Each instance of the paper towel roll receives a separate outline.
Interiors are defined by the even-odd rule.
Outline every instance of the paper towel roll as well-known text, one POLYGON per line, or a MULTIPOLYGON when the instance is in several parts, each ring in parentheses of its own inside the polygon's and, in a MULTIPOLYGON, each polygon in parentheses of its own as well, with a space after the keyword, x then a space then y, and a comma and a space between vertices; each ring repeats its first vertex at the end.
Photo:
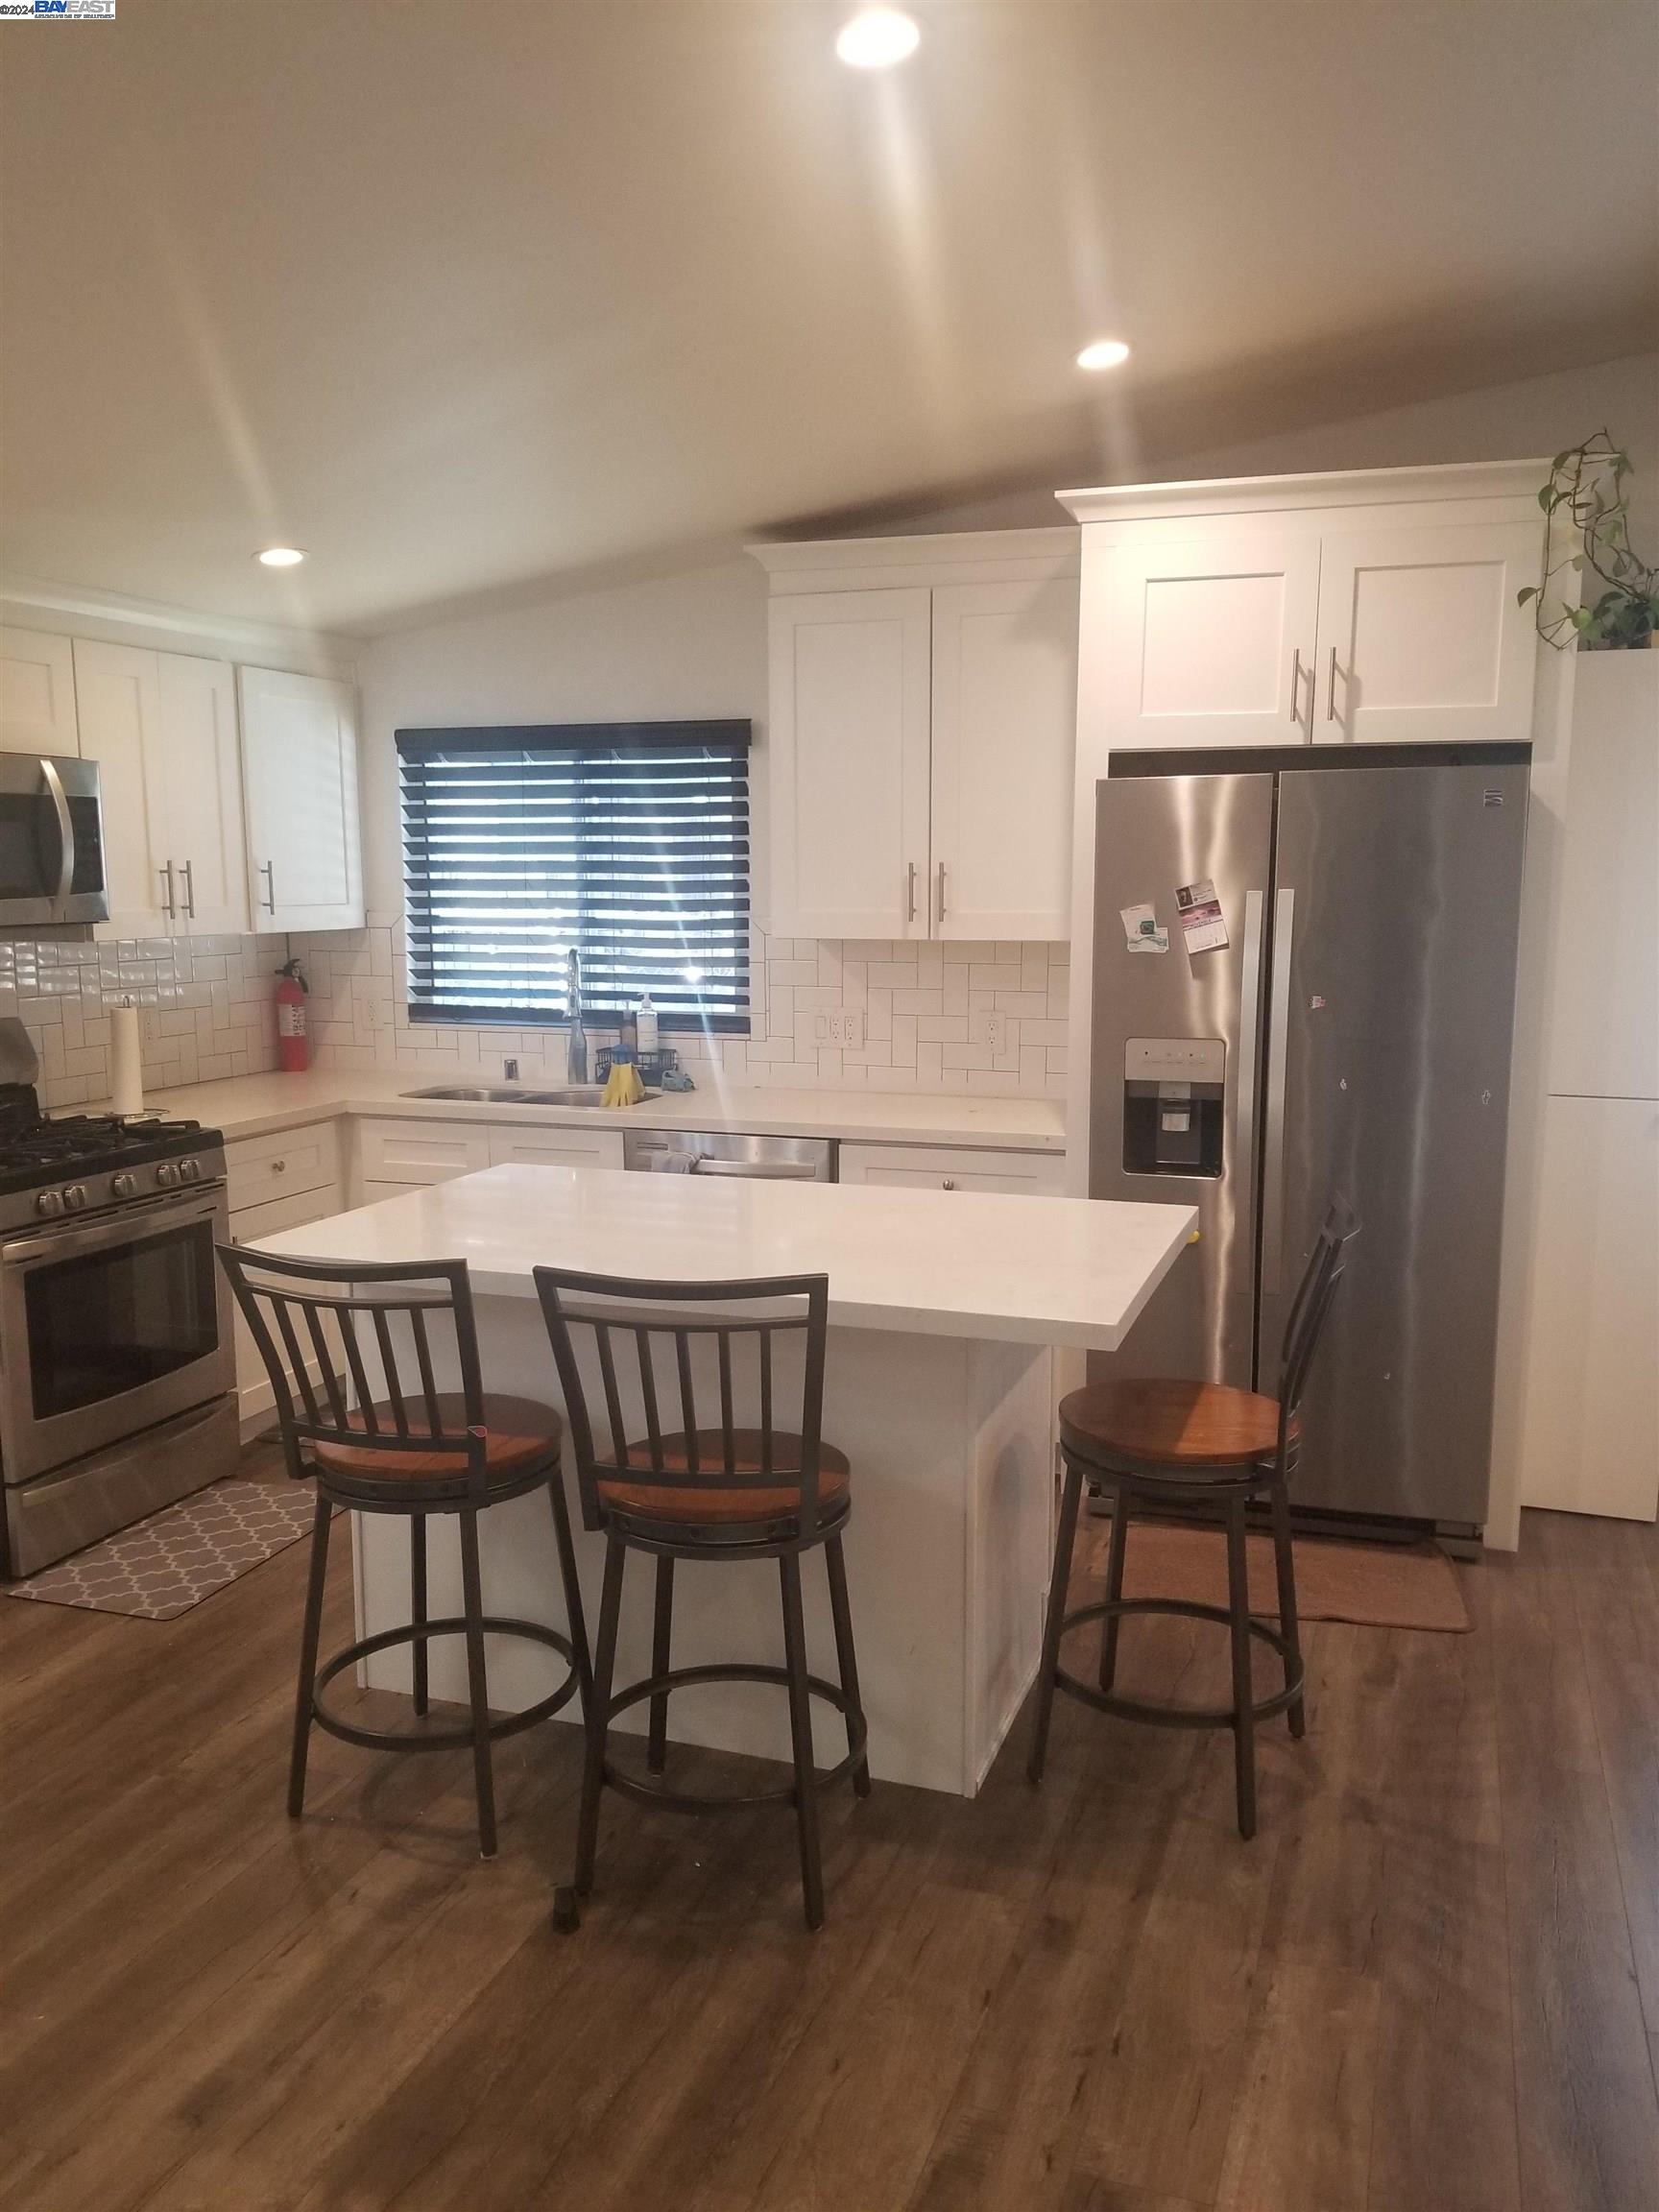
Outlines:
POLYGON ((111 1009, 111 1033, 110 1059, 112 1109, 118 1115, 137 1115, 143 1112, 141 1062, 140 1019, 138 1007, 120 1005, 111 1009))

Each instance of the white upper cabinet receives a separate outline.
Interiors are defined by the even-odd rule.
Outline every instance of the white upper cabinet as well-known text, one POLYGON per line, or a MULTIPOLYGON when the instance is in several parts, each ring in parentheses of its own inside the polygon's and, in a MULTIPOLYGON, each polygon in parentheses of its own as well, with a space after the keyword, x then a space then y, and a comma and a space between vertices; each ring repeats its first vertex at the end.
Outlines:
POLYGON ((1069 889, 1077 645, 1077 586, 1064 580, 941 586, 932 594, 931 833, 933 934, 942 939, 1063 940, 1070 932, 1069 889))
POLYGON ((1544 534, 1536 521, 1382 528, 1323 534, 1319 548, 1316 741, 1453 741, 1526 737, 1530 727, 1536 647, 1531 611, 1517 604, 1518 591, 1540 582, 1544 534))
POLYGON ((767 925, 776 935, 888 940, 927 933, 929 647, 929 595, 926 589, 794 594, 771 602, 769 760, 773 898, 767 925))
POLYGON ((221 661, 77 638, 73 655, 85 757, 99 764, 110 916, 99 928, 113 937, 239 933, 249 926, 232 670, 221 661))
POLYGON ((228 662, 163 653, 159 659, 168 854, 174 868, 171 897, 177 927, 187 934, 239 934, 249 929, 249 904, 234 676, 228 662))
POLYGON ((70 637, 0 627, 0 751, 73 757, 80 752, 72 643, 70 637))
POLYGON ((1070 830, 1076 689, 1077 594, 1075 535, 1063 530, 757 548, 771 576, 768 764, 772 891, 764 921, 774 935, 866 939, 1063 939, 1069 932, 1070 830))
POLYGON ((172 933, 177 897, 170 899, 159 655, 150 650, 84 639, 74 640, 74 669, 84 757, 99 764, 108 916, 99 931, 113 938, 159 937, 172 933))
POLYGON ((248 857, 255 931, 263 933, 357 927, 364 922, 354 700, 351 685, 331 679, 246 667, 240 670, 248 857))
POLYGON ((1208 538, 1132 543, 1113 550, 1105 601, 1112 743, 1136 749, 1291 743, 1306 740, 1312 706, 1321 556, 1317 536, 1262 526, 1208 538))

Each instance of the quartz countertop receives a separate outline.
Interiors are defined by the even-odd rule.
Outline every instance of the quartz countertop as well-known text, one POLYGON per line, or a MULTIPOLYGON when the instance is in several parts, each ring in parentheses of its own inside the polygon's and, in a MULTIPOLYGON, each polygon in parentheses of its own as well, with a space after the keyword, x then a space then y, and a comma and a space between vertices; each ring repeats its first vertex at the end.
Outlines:
MULTIPOLYGON (((1064 1108, 1058 1100, 902 1093, 714 1086, 661 1096, 627 1110, 413 1098, 408 1094, 447 1080, 432 1070, 375 1069, 360 1070, 315 1070, 298 1074, 272 1072, 220 1080, 147 1094, 146 1107, 221 1129, 228 1140, 273 1132, 332 1116, 353 1115, 548 1125, 641 1126, 838 1139, 856 1142, 990 1147, 1058 1153, 1065 1149, 1064 1108)), ((455 1082, 490 1080, 460 1069, 455 1082)))
POLYGON ((534 1297, 533 1268, 541 1262, 637 1278, 693 1281, 827 1271, 833 1325, 884 1332, 1116 1350, 1190 1238, 1198 1218, 1192 1207, 860 1186, 630 1175, 620 1170, 500 1166, 263 1239, 266 1250, 348 1263, 464 1257, 480 1295, 534 1297))

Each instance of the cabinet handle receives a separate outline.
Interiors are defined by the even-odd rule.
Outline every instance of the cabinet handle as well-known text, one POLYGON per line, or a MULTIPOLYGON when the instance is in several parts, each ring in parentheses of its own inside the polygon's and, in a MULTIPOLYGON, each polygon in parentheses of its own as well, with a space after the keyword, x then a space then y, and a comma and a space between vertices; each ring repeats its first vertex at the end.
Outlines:
POLYGON ((184 913, 186 918, 193 921, 196 916, 193 880, 193 863, 187 859, 181 865, 181 872, 183 882, 184 913))
POLYGON ((942 1180, 942 1190, 948 1191, 954 1190, 956 1187, 954 1179, 947 1177, 942 1180))
POLYGON ((917 874, 917 864, 912 860, 907 865, 907 907, 906 920, 914 922, 917 912, 916 895, 917 874))
POLYGON ((946 916, 947 909, 946 901, 947 868, 942 860, 938 865, 937 873, 938 880, 938 902, 937 912, 938 920, 942 923, 946 916))
POLYGON ((267 894, 264 903, 266 910, 274 916, 276 912, 274 875, 274 862, 268 861, 259 865, 258 872, 266 877, 267 894))
POLYGON ((1290 706, 1290 718, 1299 731, 1302 725, 1300 710, 1300 693, 1302 675, 1299 645, 1293 648, 1290 706))
POLYGON ((272 1161, 272 1173, 276 1174, 281 1174, 285 1172, 287 1165, 285 1159, 279 1158, 272 1161))
POLYGON ((157 869, 164 886, 163 912, 166 919, 170 921, 177 919, 177 904, 173 863, 169 861, 157 869))
POLYGON ((1333 644, 1330 650, 1328 691, 1328 702, 1326 719, 1327 723, 1338 721, 1335 704, 1335 691, 1338 670, 1336 645, 1333 644))

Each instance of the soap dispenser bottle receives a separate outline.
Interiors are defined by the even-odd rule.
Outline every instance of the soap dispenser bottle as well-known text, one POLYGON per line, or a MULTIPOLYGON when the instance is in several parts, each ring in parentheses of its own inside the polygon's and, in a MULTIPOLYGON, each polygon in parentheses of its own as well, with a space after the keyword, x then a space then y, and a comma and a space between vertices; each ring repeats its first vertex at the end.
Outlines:
POLYGON ((659 1018, 648 990, 639 1002, 637 1018, 637 1047, 641 1056, 657 1053, 660 1047, 659 1037, 659 1018))

